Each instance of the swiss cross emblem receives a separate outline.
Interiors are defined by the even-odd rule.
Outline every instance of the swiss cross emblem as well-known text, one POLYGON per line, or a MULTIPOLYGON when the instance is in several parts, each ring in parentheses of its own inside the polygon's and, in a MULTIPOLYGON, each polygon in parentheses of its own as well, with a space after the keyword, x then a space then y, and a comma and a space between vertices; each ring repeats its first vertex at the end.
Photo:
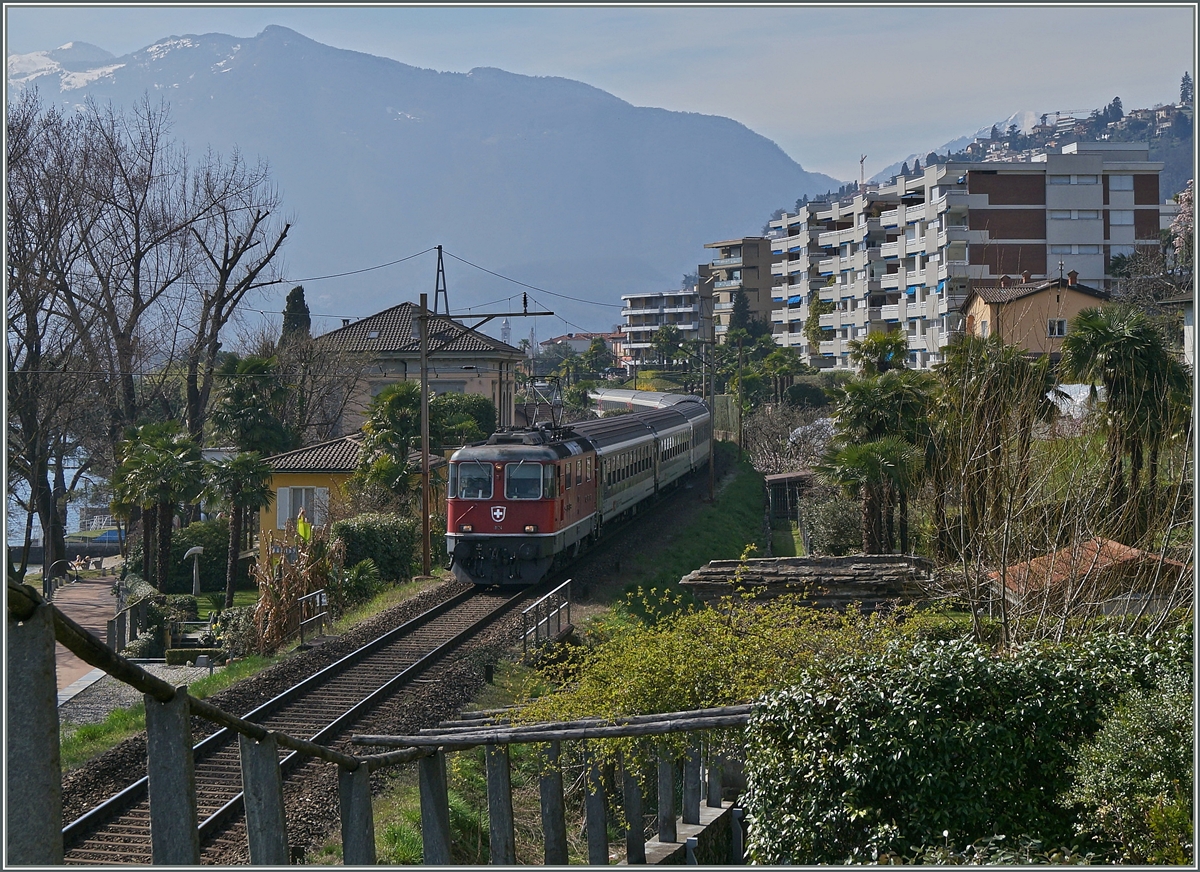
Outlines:
POLYGON ((491 516, 494 521, 498 522, 502 522, 506 515, 506 507, 502 506, 493 506, 491 509, 491 516))

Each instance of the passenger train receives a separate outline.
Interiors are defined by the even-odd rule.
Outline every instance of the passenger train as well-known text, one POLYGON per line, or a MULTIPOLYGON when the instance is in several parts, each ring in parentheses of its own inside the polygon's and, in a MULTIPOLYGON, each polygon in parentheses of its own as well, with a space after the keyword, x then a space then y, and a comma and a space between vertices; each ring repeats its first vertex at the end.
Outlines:
POLYGON ((461 448, 450 457, 448 486, 447 548, 456 578, 480 585, 531 585, 540 581, 552 567, 569 559, 596 540, 605 524, 636 511, 638 506, 708 462, 712 431, 710 409, 697 397, 637 391, 597 390, 589 394, 601 410, 624 409, 628 414, 555 427, 499 430, 484 442, 461 448))

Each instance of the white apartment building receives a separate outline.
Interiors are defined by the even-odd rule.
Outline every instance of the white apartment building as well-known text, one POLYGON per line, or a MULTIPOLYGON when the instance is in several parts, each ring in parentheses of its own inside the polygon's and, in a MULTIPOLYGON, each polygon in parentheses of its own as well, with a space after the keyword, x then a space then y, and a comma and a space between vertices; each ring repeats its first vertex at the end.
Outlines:
POLYGON ((969 287, 997 286, 1002 278, 1055 278, 1075 270, 1081 283, 1106 290, 1110 284, 1106 271, 1111 256, 1132 253, 1139 247, 1157 247, 1160 216, 1158 175, 1164 165, 1149 161, 1147 143, 1076 143, 1029 161, 942 164, 926 167, 924 173, 866 189, 839 202, 809 204, 802 212, 771 221, 772 252, 783 259, 773 264, 772 319, 776 342, 798 349, 813 365, 849 369, 849 341, 879 331, 904 330, 908 337, 911 367, 924 368, 942 361, 942 349, 962 328, 961 308, 969 287), (827 331, 814 347, 803 328, 818 303, 833 310, 819 316, 819 325, 827 331))
POLYGON ((653 334, 662 326, 669 324, 676 327, 685 341, 701 338, 702 327, 700 295, 698 287, 656 293, 622 295, 623 307, 621 313, 625 320, 619 329, 625 336, 624 349, 626 359, 636 364, 653 361, 656 357, 652 344, 653 334))

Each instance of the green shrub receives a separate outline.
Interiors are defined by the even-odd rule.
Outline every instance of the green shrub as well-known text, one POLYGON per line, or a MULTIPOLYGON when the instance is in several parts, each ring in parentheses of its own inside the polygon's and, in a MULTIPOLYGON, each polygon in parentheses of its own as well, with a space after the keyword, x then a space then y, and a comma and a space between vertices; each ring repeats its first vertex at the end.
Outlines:
MULTIPOLYGON (((200 592, 224 591, 226 587, 226 563, 228 551, 229 534, 227 522, 223 519, 195 522, 181 529, 173 531, 171 543, 171 556, 165 593, 190 593, 193 588, 193 558, 184 558, 184 554, 193 546, 201 546, 205 549, 199 558, 200 592)), ((142 562, 142 543, 139 539, 130 543, 128 565, 141 567, 142 562)), ((253 586, 248 573, 247 561, 239 563, 239 575, 235 587, 242 588, 253 586)))
POLYGON ((121 655, 128 659, 158 658, 163 655, 161 627, 147 629, 127 644, 121 655))
POLYGON ((816 555, 841 556, 860 551, 862 547, 862 504, 839 494, 833 494, 822 500, 805 502, 802 508, 803 518, 812 553, 816 555))
POLYGON ((345 545, 344 565, 353 566, 368 558, 374 562, 382 579, 391 582, 409 579, 413 573, 414 561, 419 555, 420 531, 415 520, 397 514, 365 513, 333 525, 332 532, 333 538, 341 540, 345 545))
POLYGON ((255 606, 243 606, 222 610, 214 624, 218 640, 229 657, 244 657, 259 650, 259 638, 257 626, 254 619, 255 606))
POLYGON ((1170 675, 1156 689, 1134 689, 1119 700, 1097 735, 1080 750, 1074 782, 1063 798, 1064 803, 1082 805, 1080 832, 1091 834, 1114 845, 1119 863, 1189 864, 1193 854, 1192 799, 1193 773, 1192 740, 1194 733, 1192 688, 1187 675, 1170 675))
POLYGON ((346 610, 369 600, 380 592, 383 587, 378 569, 371 558, 360 561, 344 571, 340 580, 331 581, 327 586, 329 597, 329 605, 335 616, 343 614, 346 610))
POLYGON ((1069 845, 1076 839, 1075 816, 1056 799, 1069 787, 1074 751, 1099 728, 1106 701, 1124 690, 1151 685, 1190 661, 1190 639, 1155 645, 1140 638, 1111 635, 997 655, 969 641, 893 644, 880 655, 857 655, 813 664, 793 688, 766 696, 757 709, 749 729, 747 771, 751 853, 759 863, 855 863, 883 853, 897 854, 914 845, 933 845, 945 838, 961 844, 999 834, 1034 837, 1044 844, 1069 845))

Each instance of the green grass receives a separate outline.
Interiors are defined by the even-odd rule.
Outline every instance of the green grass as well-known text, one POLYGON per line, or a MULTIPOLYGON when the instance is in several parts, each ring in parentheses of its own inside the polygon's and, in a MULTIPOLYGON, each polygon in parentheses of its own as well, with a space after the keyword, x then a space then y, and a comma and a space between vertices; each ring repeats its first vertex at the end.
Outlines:
POLYGON ((777 523, 772 532, 772 552, 774 557, 787 557, 804 556, 804 549, 802 537, 797 525, 793 522, 783 522, 782 524, 777 523))
POLYGON ((366 603, 349 610, 334 622, 334 634, 341 634, 351 627, 411 598, 441 583, 442 579, 403 582, 389 588, 366 603))
MULTIPOLYGON (((682 577, 713 560, 740 558, 748 542, 761 546, 763 507, 763 479, 746 458, 736 465, 734 478, 718 494, 716 504, 702 505, 685 529, 679 531, 668 545, 649 554, 634 557, 625 573, 627 594, 641 587, 655 587, 677 592, 682 577)), ((736 454, 736 446, 719 443, 716 450, 736 454)))
MULTIPOLYGON (((233 608, 239 608, 245 606, 252 606, 256 604, 258 599, 258 592, 256 588, 235 590, 233 608)), ((215 594, 205 593, 200 596, 198 602, 201 619, 206 619, 211 616, 213 610, 212 605, 208 598, 215 594)), ((224 592, 216 593, 220 600, 222 610, 224 607, 224 592)))

